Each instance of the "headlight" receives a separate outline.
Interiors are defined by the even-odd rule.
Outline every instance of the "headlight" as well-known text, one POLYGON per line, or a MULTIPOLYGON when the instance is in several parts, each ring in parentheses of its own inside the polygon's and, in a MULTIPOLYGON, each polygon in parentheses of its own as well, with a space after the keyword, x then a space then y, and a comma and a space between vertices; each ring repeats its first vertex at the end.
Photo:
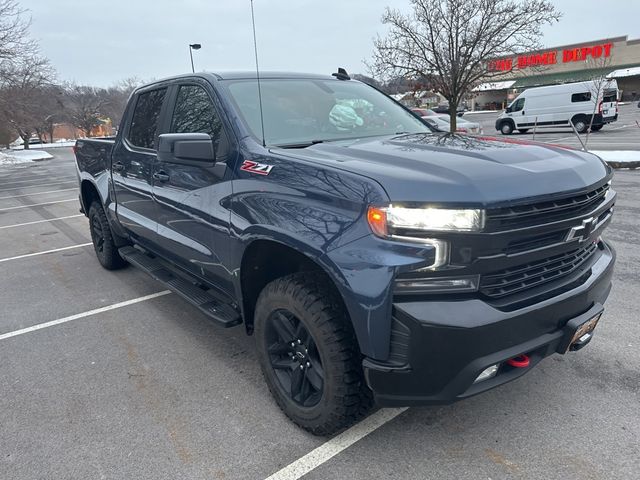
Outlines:
POLYGON ((485 210, 473 209, 448 209, 427 207, 423 208, 412 208, 389 205, 388 207, 369 207, 367 214, 367 220, 374 234, 383 238, 417 243, 434 247, 434 262, 425 268, 430 270, 437 269, 447 264, 449 260, 449 241, 432 237, 428 232, 456 232, 479 231, 484 227, 485 217, 485 210))
POLYGON ((433 231, 456 232, 479 231, 483 228, 485 219, 484 210, 474 209, 448 209, 427 207, 423 208, 410 208, 391 205, 383 208, 369 207, 368 214, 368 220, 373 232, 381 237, 398 236, 408 236, 402 231, 433 231))

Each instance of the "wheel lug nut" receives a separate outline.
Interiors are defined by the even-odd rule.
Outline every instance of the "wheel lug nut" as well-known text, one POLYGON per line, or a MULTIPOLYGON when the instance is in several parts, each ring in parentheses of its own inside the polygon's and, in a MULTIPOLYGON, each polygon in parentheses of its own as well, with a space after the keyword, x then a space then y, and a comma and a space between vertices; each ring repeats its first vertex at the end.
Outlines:
POLYGON ((300 365, 300 369, 303 370, 304 368, 304 366, 302 365, 300 365))
POLYGON ((311 366, 310 362, 306 362, 306 367, 310 367, 311 366))
POLYGON ((300 339, 298 339, 297 342, 299 345, 302 343, 300 339))
POLYGON ((292 341, 290 345, 292 346, 290 347, 295 347, 295 343, 293 342, 292 341))

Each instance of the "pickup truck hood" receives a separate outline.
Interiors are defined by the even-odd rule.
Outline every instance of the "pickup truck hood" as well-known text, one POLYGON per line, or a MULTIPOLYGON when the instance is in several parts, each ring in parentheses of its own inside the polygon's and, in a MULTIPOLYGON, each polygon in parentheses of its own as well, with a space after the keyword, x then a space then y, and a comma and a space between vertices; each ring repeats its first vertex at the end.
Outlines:
MULTIPOLYGON (((482 205, 511 202, 536 197, 582 190, 604 180, 610 169, 593 154, 547 144, 489 137, 479 137, 445 134, 416 134, 409 135, 360 140, 351 143, 343 142, 322 143, 295 151, 295 157, 327 164, 335 163, 337 167, 369 177, 380 183, 393 202, 437 202, 482 205)), ((293 151, 280 149, 279 153, 291 156, 293 151)))

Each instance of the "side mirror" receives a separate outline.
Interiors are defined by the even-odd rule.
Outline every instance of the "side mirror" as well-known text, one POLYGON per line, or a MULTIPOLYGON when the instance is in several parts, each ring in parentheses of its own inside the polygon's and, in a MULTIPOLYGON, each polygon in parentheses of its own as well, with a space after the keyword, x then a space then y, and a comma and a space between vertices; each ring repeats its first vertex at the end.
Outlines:
POLYGON ((512 109, 509 105, 505 110, 506 113, 511 113, 512 111, 512 109))
POLYGON ((191 164, 199 162, 215 163, 215 154, 211 137, 205 133, 171 133, 169 134, 160 134, 158 142, 158 160, 162 162, 191 164))

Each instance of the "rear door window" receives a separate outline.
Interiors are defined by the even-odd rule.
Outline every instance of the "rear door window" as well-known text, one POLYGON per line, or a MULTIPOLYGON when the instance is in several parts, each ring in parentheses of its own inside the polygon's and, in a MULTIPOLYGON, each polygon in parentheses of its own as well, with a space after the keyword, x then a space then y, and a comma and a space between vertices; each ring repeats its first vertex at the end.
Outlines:
POLYGON ((603 95, 603 102, 606 103, 613 103, 617 101, 617 90, 614 89, 610 90, 606 89, 608 90, 604 90, 603 95))
POLYGON ((127 138, 131 144, 137 147, 149 149, 154 149, 160 114, 167 90, 166 88, 163 88, 149 91, 139 94, 133 114, 131 124, 127 138))

